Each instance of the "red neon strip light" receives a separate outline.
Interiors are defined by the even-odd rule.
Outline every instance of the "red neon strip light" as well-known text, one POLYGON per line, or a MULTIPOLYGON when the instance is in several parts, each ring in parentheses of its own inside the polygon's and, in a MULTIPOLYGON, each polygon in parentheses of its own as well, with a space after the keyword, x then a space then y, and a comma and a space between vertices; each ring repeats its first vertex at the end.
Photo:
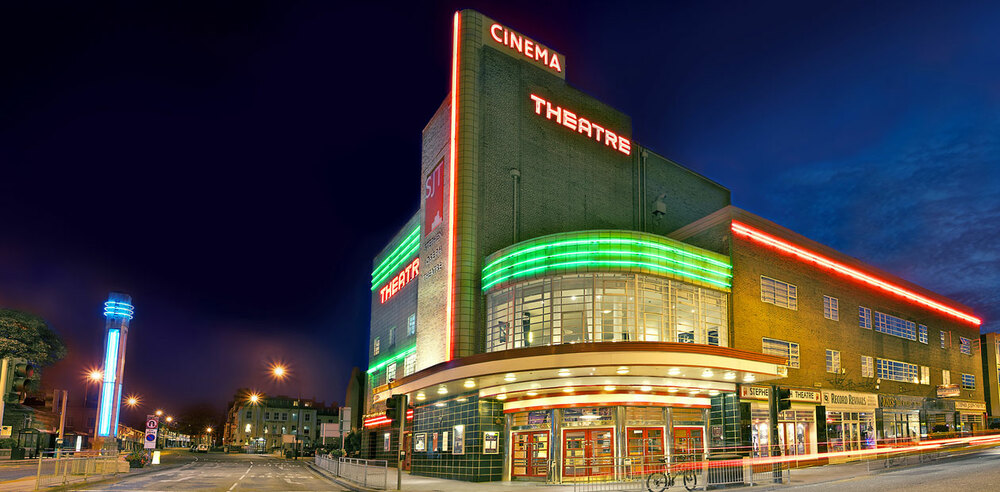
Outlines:
POLYGON ((944 313, 977 326, 981 325, 980 319, 927 298, 904 288, 872 276, 820 255, 767 234, 737 221, 733 221, 731 227, 732 231, 753 241, 764 244, 798 257, 803 260, 814 262, 821 266, 831 269, 838 273, 852 278, 915 303, 944 313))
MULTIPOLYGON (((363 426, 367 428, 388 424, 391 422, 385 415, 380 415, 363 420, 363 426)), ((407 420, 413 420, 413 410, 408 408, 407 415, 407 420)))
POLYGON ((449 148, 450 158, 449 181, 449 210, 448 214, 450 232, 448 242, 448 283, 446 302, 446 325, 447 329, 445 361, 450 361, 452 357, 452 338, 454 334, 454 326, 452 308, 454 284, 454 262, 455 258, 454 249, 456 229, 455 204, 456 200, 456 190, 457 142, 458 93, 459 87, 458 79, 459 61, 460 22, 461 18, 460 12, 456 11, 454 15, 453 34, 451 97, 450 143, 449 148))

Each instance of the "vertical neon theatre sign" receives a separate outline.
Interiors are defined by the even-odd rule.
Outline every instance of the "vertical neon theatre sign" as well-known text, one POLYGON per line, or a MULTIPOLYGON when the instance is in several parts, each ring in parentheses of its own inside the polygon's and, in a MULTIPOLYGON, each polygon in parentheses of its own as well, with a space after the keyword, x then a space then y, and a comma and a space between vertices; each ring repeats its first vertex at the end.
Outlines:
POLYGON ((98 437, 116 437, 120 411, 121 394, 125 353, 125 345, 130 321, 133 317, 134 309, 131 303, 131 297, 125 294, 112 292, 104 306, 106 336, 102 383, 98 408, 97 428, 96 433, 98 437))

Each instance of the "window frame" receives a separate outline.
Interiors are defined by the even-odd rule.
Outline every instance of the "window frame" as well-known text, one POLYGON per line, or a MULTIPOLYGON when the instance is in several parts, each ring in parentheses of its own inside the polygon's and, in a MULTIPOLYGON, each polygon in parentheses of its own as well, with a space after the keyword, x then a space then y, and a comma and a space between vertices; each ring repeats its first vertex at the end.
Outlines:
POLYGON ((841 355, 839 350, 826 349, 826 372, 833 374, 839 374, 841 371, 841 355))
POLYGON ((774 305, 774 306, 797 311, 797 285, 770 277, 764 275, 760 275, 760 296, 762 302, 774 305), (779 287, 784 289, 784 295, 783 302, 779 302, 779 287), (769 282, 771 291, 767 292, 764 285, 769 282), (770 294, 770 299, 767 295, 770 294))
POLYGON ((824 318, 830 320, 839 322, 839 299, 833 296, 823 295, 824 311, 824 318))
POLYGON ((961 373, 961 388, 965 390, 976 390, 976 378, 974 374, 965 373, 961 373), (967 375, 971 379, 971 383, 967 384, 967 375))
POLYGON ((862 377, 871 378, 875 378, 875 370, 874 357, 866 355, 861 355, 861 373, 862 377))
POLYGON ((762 337, 762 353, 781 356, 785 357, 788 361, 788 367, 797 369, 800 368, 800 348, 798 343, 767 337, 762 337), (785 344, 787 347, 787 351, 785 354, 781 354, 766 351, 768 341, 770 341, 772 345, 778 345, 785 344))

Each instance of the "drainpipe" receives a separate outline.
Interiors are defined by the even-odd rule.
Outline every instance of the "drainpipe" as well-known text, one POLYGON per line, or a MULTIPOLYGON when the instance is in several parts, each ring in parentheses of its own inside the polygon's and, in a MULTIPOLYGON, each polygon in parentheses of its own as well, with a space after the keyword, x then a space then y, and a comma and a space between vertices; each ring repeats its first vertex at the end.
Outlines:
POLYGON ((518 243, 519 233, 519 206, 520 178, 521 174, 519 170, 512 168, 509 171, 512 178, 512 243, 518 243))

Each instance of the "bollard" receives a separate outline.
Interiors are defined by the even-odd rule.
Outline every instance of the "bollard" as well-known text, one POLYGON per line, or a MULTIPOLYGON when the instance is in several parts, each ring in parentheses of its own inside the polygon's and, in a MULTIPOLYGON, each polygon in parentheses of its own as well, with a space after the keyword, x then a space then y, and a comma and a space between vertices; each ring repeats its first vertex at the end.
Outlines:
POLYGON ((38 459, 39 460, 36 478, 35 490, 39 490, 40 486, 41 475, 42 463, 42 458, 40 455, 38 459))

